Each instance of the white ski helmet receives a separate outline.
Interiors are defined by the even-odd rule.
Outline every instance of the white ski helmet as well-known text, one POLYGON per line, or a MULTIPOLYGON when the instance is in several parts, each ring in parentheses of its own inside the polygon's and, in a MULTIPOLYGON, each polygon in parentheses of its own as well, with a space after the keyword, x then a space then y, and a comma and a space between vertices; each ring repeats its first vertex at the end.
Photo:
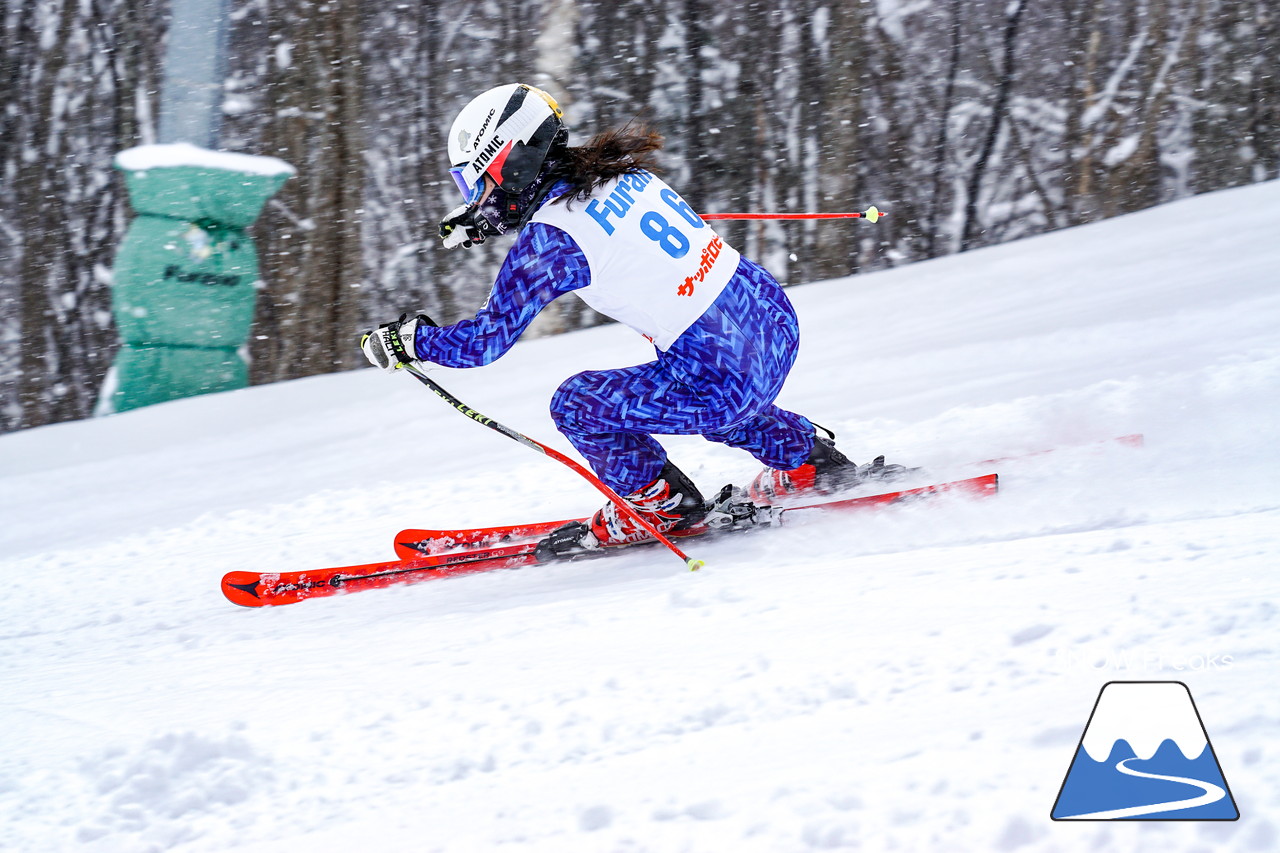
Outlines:
POLYGON ((507 84, 489 90, 475 98, 463 108, 453 123, 448 140, 448 151, 452 167, 450 172, 467 202, 474 205, 483 195, 486 175, 508 196, 517 196, 535 180, 552 150, 567 144, 568 132, 562 121, 562 111, 554 99, 543 90, 524 84, 507 84))

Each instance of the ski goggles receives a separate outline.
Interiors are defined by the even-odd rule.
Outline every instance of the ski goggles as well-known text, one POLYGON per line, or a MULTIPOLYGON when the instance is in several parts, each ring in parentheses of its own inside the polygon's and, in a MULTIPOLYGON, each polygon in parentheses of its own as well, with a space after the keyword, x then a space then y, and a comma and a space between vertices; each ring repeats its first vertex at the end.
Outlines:
POLYGON ((482 175, 475 186, 470 185, 463 176, 466 166, 458 166, 450 169, 449 172, 467 204, 473 205, 479 202, 485 190, 485 183, 482 175))

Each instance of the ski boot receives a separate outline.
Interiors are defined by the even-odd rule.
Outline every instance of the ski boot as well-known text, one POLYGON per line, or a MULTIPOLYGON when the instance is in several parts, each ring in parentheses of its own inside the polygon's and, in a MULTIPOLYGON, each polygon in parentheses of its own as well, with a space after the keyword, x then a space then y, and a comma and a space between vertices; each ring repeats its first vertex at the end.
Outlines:
MULTIPOLYGON (((663 534, 695 524, 706 514, 707 509, 700 491, 685 474, 668 461, 654 481, 623 497, 628 505, 663 534)), ((611 501, 607 503, 586 522, 570 522, 554 531, 538 543, 536 553, 540 559, 560 559, 585 554, 603 547, 644 541, 652 538, 650 533, 611 501)))
POLYGON ((831 495, 871 481, 894 481, 918 470, 895 464, 886 465, 884 456, 878 456, 870 463, 859 465, 851 461, 835 446, 834 434, 822 427, 816 427, 814 445, 807 460, 799 467, 789 470, 765 468, 746 489, 749 498, 759 504, 766 504, 782 499, 806 495, 831 495))

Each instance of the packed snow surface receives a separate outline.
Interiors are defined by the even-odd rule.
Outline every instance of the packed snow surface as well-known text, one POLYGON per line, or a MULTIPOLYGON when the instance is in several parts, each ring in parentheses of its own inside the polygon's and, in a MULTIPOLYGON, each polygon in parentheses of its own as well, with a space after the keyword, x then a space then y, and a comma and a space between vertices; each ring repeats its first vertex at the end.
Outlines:
MULTIPOLYGON (((0 437, 0 788, 0 849, 8 851, 825 851, 1259 851, 1280 849, 1280 287, 1280 183, 1207 195, 1097 224, 882 273, 794 288, 804 336, 801 356, 780 402, 835 430, 846 453, 926 466, 935 479, 999 470, 1001 495, 837 517, 687 546, 708 568, 695 574, 662 550, 369 591, 258 611, 229 605, 217 584, 227 570, 322 567, 389 559, 396 530, 559 519, 593 511, 601 497, 571 471, 462 417, 408 378, 364 370, 211 396, 0 437), (1048 816, 1101 687, 1113 679, 1186 682, 1242 815, 1238 822, 1053 823, 1048 816), (1104 440, 1143 432, 1141 450, 1104 440)), ((471 407, 568 452, 546 413, 556 384, 578 370, 642 362, 652 351, 620 325, 524 343, 493 367, 433 374, 471 407)), ((696 437, 667 440, 672 457, 707 490, 754 475, 753 459, 696 437)))

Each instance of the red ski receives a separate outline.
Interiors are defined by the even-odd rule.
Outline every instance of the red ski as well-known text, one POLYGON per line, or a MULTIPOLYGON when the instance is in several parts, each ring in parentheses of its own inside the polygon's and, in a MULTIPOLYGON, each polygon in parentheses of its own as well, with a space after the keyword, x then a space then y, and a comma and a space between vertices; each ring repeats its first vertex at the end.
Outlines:
POLYGON ((221 587, 225 596, 233 603, 249 607, 258 607, 293 603, 306 599, 355 591, 533 564, 538 562, 534 552, 537 542, 527 542, 517 546, 484 549, 418 558, 413 560, 395 560, 354 566, 287 572, 232 571, 223 576, 221 587))
MULTIPOLYGON (((569 520, 522 525, 443 531, 405 530, 396 538, 396 550, 404 559, 353 566, 290 572, 231 571, 222 580, 222 592, 232 603, 253 607, 294 603, 301 600, 361 590, 507 568, 515 568, 547 562, 536 553, 538 540, 569 520)), ((754 507, 758 521, 721 531, 706 525, 698 525, 671 535, 681 538, 767 527, 799 514, 830 511, 856 511, 921 500, 946 493, 979 496, 993 495, 999 486, 996 473, 953 482, 792 507, 754 507)), ((598 557, 633 548, 657 544, 653 540, 624 545, 608 546, 577 556, 598 557)))
MULTIPOLYGON (((447 553, 453 549, 518 543, 541 539, 563 525, 575 521, 586 522, 585 518, 504 526, 447 530, 415 529, 402 530, 395 538, 394 546, 398 557, 408 560, 430 555, 447 553)), ((782 516, 803 511, 834 510, 845 512, 877 508, 887 505, 925 498, 942 493, 955 492, 983 495, 996 492, 998 475, 991 474, 945 483, 907 489, 886 493, 780 508, 782 516)), ((688 529, 668 533, 671 538, 684 538, 709 533, 705 527, 695 526, 688 529)))
MULTIPOLYGON (((502 526, 448 530, 406 529, 397 534, 394 545, 398 556, 407 560, 460 548, 516 543, 539 539, 565 524, 586 519, 563 519, 564 520, 502 526)), ((985 477, 976 477, 950 483, 877 495, 859 497, 818 505, 819 508, 851 510, 872 508, 906 498, 952 490, 982 492, 985 488, 985 477)), ((988 466, 1042 456, 1072 448, 1061 447, 1034 451, 971 463, 971 467, 988 466)), ((1140 448, 1144 445, 1144 434, 1136 433, 1097 441, 1081 447, 1102 448, 1115 445, 1140 448)), ((689 531, 679 531, 669 534, 673 539, 705 532, 694 528, 689 531)))
MULTIPOLYGON (((545 562, 536 552, 538 539, 570 520, 521 525, 448 531, 413 530, 400 533, 396 546, 403 559, 361 565, 288 572, 233 571, 223 577, 221 587, 225 596, 235 604, 252 607, 288 604, 310 598, 499 569, 514 568, 545 562)), ((756 507, 757 522, 721 531, 702 524, 677 533, 676 537, 687 538, 718 532, 732 532, 777 523, 798 513, 833 511, 855 511, 920 500, 948 492, 980 497, 996 493, 998 486, 997 475, 991 474, 953 482, 788 508, 756 507)), ((649 541, 606 547, 582 556, 605 556, 621 550, 655 544, 649 541)))

